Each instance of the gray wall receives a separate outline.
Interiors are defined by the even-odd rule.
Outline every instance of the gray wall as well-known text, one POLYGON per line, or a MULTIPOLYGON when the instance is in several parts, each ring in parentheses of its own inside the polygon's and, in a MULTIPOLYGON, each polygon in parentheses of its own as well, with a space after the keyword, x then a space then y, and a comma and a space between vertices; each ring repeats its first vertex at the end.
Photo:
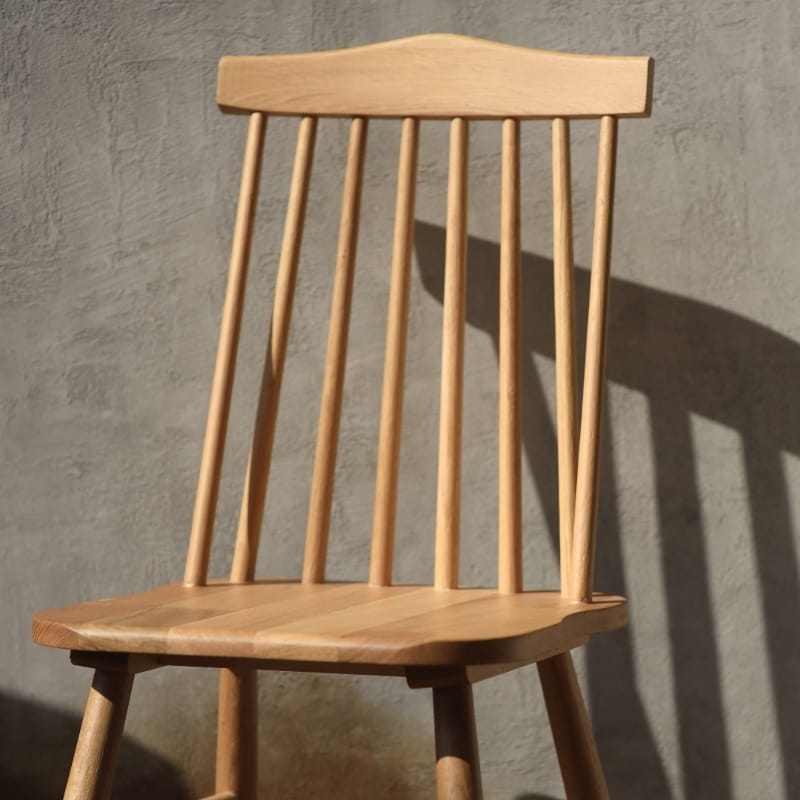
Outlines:
MULTIPOLYGON (((68 763, 89 676, 64 655, 29 643, 30 615, 40 608, 137 590, 180 578, 209 385, 244 128, 240 119, 221 116, 213 103, 215 64, 222 53, 287 52, 352 45, 426 31, 452 31, 548 49, 655 56, 656 82, 653 118, 621 123, 607 430, 597 585, 631 597, 632 627, 594 643, 577 657, 615 798, 800 798, 800 646, 797 549, 800 508, 800 224, 800 7, 795 3, 619 1, 407 0, 403 3, 232 0, 228 2, 5 2, 2 6, 2 206, 0 242, 0 503, 3 646, 0 650, 0 781, 21 797, 56 797, 68 763)), ((432 736, 428 696, 391 680, 265 674, 261 677, 263 796, 431 797, 432 736)), ((304 250, 277 454, 283 469, 271 487, 261 562, 267 574, 296 574, 299 564, 321 361, 346 128, 328 121, 322 125, 311 204, 325 219, 304 250)), ((430 580, 441 281, 444 128, 424 129, 414 277, 398 579, 430 580)), ((473 132, 467 422, 462 575, 470 583, 490 583, 494 567, 496 302, 490 259, 497 257, 497 129, 477 124, 473 132)), ((555 585, 551 361, 547 133, 534 127, 525 136, 525 463, 526 573, 529 584, 555 585)), ((374 423, 362 424, 378 407, 389 220, 363 226, 330 568, 333 578, 365 574, 374 463, 374 423)), ((119 797, 182 797, 211 788, 215 676, 209 671, 161 670, 138 679, 122 759, 119 797)), ((535 673, 531 668, 480 685, 476 691, 487 798, 563 797, 535 673)), ((263 203, 244 348, 213 567, 218 575, 226 569, 271 290, 294 122, 269 129, 264 183, 272 198, 263 203)), ((387 123, 372 128, 364 209, 391 202, 398 129, 387 123)), ((593 183, 594 129, 575 125, 577 193, 593 183)), ((576 201, 578 286, 585 301, 591 200, 576 201)))

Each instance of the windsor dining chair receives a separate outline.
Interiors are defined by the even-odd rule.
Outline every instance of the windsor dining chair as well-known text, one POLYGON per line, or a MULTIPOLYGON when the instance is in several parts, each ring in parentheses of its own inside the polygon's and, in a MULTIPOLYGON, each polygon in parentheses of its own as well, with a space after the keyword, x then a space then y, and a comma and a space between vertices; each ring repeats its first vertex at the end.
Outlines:
POLYGON ((291 670, 403 676, 412 688, 432 688, 438 797, 466 800, 482 797, 471 683, 536 661, 568 798, 606 798, 608 793, 569 652, 594 634, 626 624, 625 599, 592 592, 595 519, 617 118, 649 115, 652 64, 649 58, 582 56, 523 49, 459 36, 428 35, 347 50, 307 54, 222 58, 217 99, 223 110, 249 114, 249 126, 221 330, 184 580, 146 593, 41 612, 34 617, 33 638, 42 644, 71 650, 72 662, 96 669, 65 795, 70 800, 103 800, 108 797, 134 673, 167 665, 220 667, 215 800, 253 800, 256 796, 256 670, 291 670), (256 580, 255 568, 283 375, 318 120, 322 115, 351 118, 327 347, 302 577, 296 581, 256 580), (370 568, 367 583, 325 583, 325 569, 359 220, 368 118, 398 118, 401 132, 370 568), (443 314, 434 586, 392 585, 392 571, 419 133, 425 119, 451 119, 443 314), (459 588, 458 566, 465 301, 469 120, 498 120, 502 129, 499 290, 499 567, 497 588, 459 588), (558 465, 561 591, 536 591, 523 588, 520 424, 520 123, 532 119, 552 119, 553 198, 558 465), (267 348, 230 579, 209 581, 208 568, 268 115, 298 115, 300 122, 267 348), (594 235, 580 423, 578 427, 569 128, 570 118, 598 118, 600 125, 594 235))

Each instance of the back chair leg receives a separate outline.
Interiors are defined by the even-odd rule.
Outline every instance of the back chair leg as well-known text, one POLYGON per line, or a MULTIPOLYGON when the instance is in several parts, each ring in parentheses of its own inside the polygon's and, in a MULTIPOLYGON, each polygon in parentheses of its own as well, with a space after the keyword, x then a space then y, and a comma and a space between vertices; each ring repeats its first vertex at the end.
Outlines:
POLYGON ((110 793, 134 676, 127 672, 97 670, 94 675, 63 800, 108 800, 110 793))
POLYGON ((459 685, 433 688, 434 719, 435 729, 437 800, 482 800, 481 778, 471 684, 459 685))
POLYGON ((216 770, 216 793, 230 792, 239 800, 256 800, 257 792, 257 671, 253 669, 220 669, 220 681, 216 770))
POLYGON ((570 653, 566 652, 542 661, 537 664, 547 710, 568 800, 609 800, 609 794, 592 731, 570 653))

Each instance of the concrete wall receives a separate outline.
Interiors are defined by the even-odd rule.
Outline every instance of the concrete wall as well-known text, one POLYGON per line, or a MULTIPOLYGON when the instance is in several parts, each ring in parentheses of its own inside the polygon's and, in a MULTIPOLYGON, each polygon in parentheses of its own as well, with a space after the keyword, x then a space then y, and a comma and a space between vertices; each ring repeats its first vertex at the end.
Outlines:
MULTIPOLYGON (((29 642, 30 616, 40 608, 148 588, 181 575, 216 335, 244 129, 240 119, 221 116, 213 104, 215 64, 221 54, 328 49, 428 31, 453 31, 546 49, 653 55, 657 66, 653 118, 621 123, 607 430, 597 587, 631 596, 632 627, 594 643, 578 658, 613 796, 621 800, 800 798, 800 645, 797 553, 800 506, 800 224, 800 6, 793 2, 697 1, 407 0, 403 3, 233 0, 226 2, 5 0, 2 5, 2 213, 0 217, 0 524, 0 630, 0 780, 6 797, 54 797, 64 778, 89 677, 62 654, 29 642)), ((265 674, 262 678, 262 788, 265 797, 411 798, 431 796, 432 739, 429 698, 391 680, 265 674)), ((310 204, 324 222, 304 248, 277 455, 283 469, 271 488, 261 560, 267 574, 296 574, 299 564, 336 220, 347 128, 323 123, 310 204)), ((424 132, 415 261, 398 579, 430 579, 441 278, 445 128, 433 124, 424 132)), ((473 132, 466 453, 462 574, 469 583, 489 583, 494 572, 496 308, 491 262, 497 256, 497 129, 481 124, 473 132)), ((550 316, 547 133, 534 127, 525 136, 525 452, 526 573, 530 584, 555 585, 550 316)), ((374 463, 374 423, 362 424, 378 407, 390 221, 378 219, 362 231, 330 566, 333 578, 365 574, 374 463)), ((216 680, 212 672, 163 670, 138 679, 123 750, 119 797, 179 798, 210 789, 216 680)), ((533 668, 479 685, 476 697, 487 798, 563 797, 533 668)), ((273 276, 294 122, 269 129, 264 184, 275 196, 263 203, 253 281, 214 560, 218 575, 227 565, 273 276)), ((398 130, 387 122, 371 129, 364 210, 391 202, 398 130)), ((593 183, 594 128, 576 124, 575 191, 584 193, 593 183)), ((585 300, 590 201, 576 202, 578 287, 585 300)))

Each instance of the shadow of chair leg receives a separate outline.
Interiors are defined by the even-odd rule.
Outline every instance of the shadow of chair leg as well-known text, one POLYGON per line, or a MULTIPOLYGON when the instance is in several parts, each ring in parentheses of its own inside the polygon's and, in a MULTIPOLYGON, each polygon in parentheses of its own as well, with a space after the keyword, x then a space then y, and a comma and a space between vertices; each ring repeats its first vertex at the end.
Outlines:
MULTIPOLYGON (((63 794, 81 722, 80 717, 36 702, 2 693, 0 697, 0 717, 3 721, 0 731, 0 784, 2 797, 30 800, 50 800, 63 794)), ((115 800, 139 800, 143 797, 153 800, 188 800, 190 795, 179 770, 160 756, 129 739, 123 738, 119 756, 113 794, 115 800)))

